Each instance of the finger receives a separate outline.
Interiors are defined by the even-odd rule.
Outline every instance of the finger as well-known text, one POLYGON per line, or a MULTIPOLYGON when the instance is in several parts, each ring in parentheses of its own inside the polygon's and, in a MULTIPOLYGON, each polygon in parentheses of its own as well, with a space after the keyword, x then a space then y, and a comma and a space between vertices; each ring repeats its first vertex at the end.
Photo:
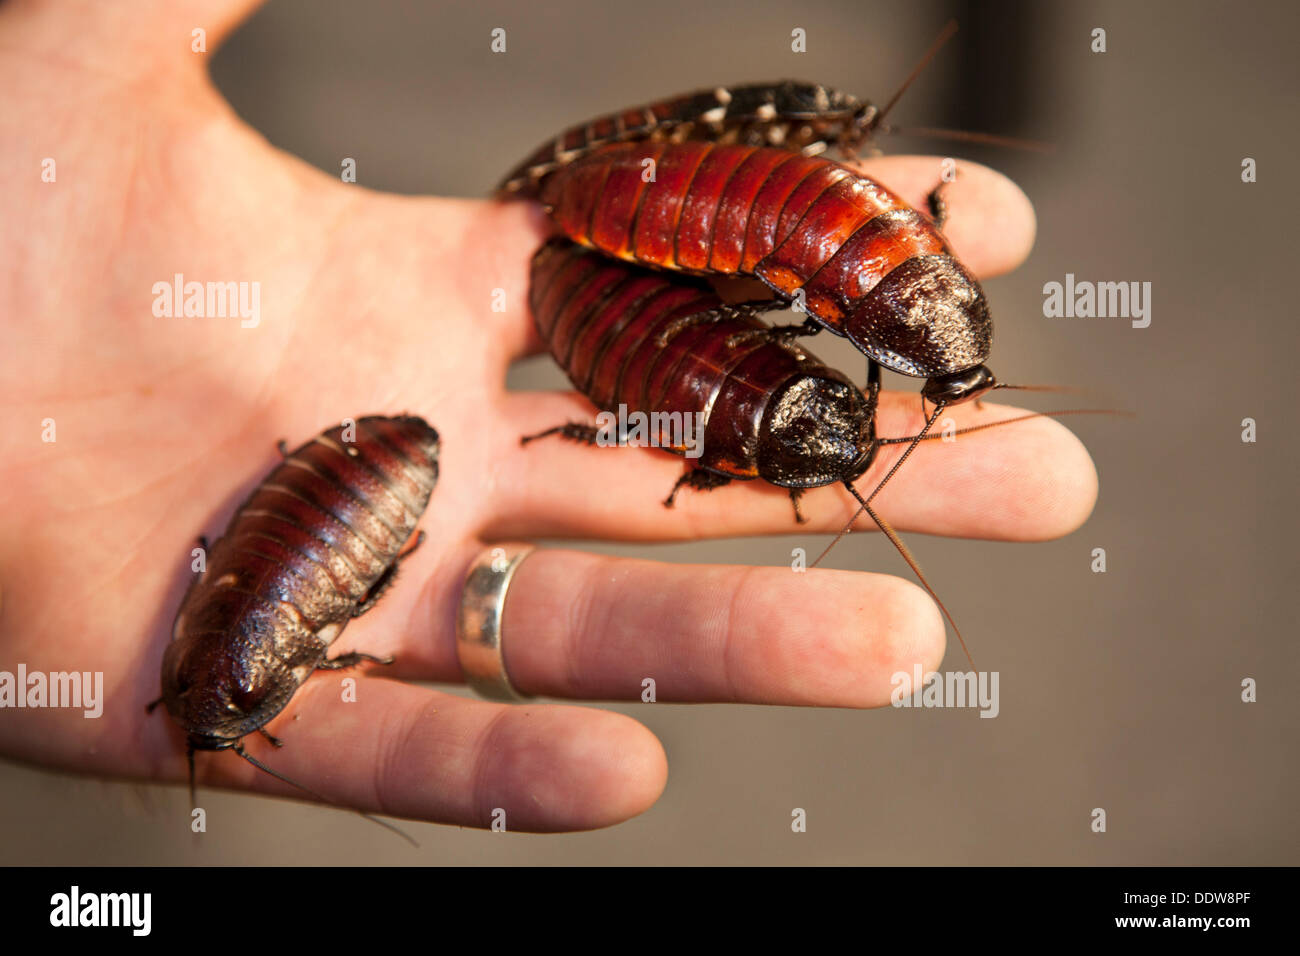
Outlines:
POLYGON ((918 587, 893 576, 834 571, 797 572, 786 567, 689 566, 548 550, 533 553, 520 565, 512 581, 502 621, 503 648, 510 681, 522 691, 550 696, 639 701, 650 691, 660 701, 712 701, 843 707, 879 707, 890 701, 892 675, 920 666, 927 672, 938 666, 944 656, 944 628, 936 607, 918 587))
MULTIPOLYGON (((607 538, 617 540, 675 540, 753 534, 838 532, 859 506, 838 484, 806 491, 799 504, 808 523, 796 525, 788 491, 759 479, 734 483, 708 492, 683 488, 671 510, 661 504, 685 469, 686 459, 659 449, 588 446, 553 436, 520 447, 517 436, 536 433, 569 420, 593 423, 593 407, 576 393, 532 393, 508 395, 505 416, 490 432, 506 473, 520 477, 500 483, 482 536, 492 539, 551 537, 607 538)), ((872 504, 898 529, 953 536, 1022 541, 1048 540, 1071 532, 1086 520, 1097 498, 1097 475, 1086 449, 1066 427, 1051 418, 1035 418, 969 434, 921 443, 872 504)), ((877 428, 880 437, 917 435, 924 423, 916 393, 882 393, 877 428)), ((985 403, 982 410, 968 404, 946 409, 934 428, 937 434, 1032 413, 1022 409, 985 403)), ((882 447, 869 471, 853 483, 865 496, 889 470, 907 446, 882 447)))
MULTIPOLYGON (((316 674, 267 729, 284 741, 278 750, 254 735, 244 740, 248 751, 264 763, 343 806, 398 817, 489 828, 498 819, 509 830, 543 832, 593 829, 618 823, 646 810, 660 796, 666 781, 666 759, 660 742, 640 723, 618 714, 585 708, 554 706, 507 706, 433 692, 394 681, 364 676, 356 677, 355 702, 342 702, 341 675, 316 674)), ((304 794, 227 753, 198 754, 202 782, 303 798, 304 794)))
MULTIPOLYGON (((936 606, 918 586, 894 576, 830 570, 795 571, 793 567, 693 566, 614 558, 556 549, 534 551, 520 563, 510 583, 502 621, 502 648, 511 684, 523 694, 632 702, 652 700, 878 708, 889 702, 895 673, 936 669, 945 654, 945 631, 936 606)), ((386 674, 422 680, 463 680, 452 633, 456 610, 445 606, 448 599, 459 600, 459 579, 455 587, 425 590, 423 600, 428 606, 411 620, 448 622, 434 641, 412 633, 396 651, 397 661, 386 674)))
MULTIPOLYGON (((1012 180, 988 167, 965 160, 956 163, 956 180, 945 184, 942 194, 949 214, 942 231, 957 257, 978 276, 986 278, 1006 273, 1022 264, 1031 250, 1036 232, 1036 220, 1030 200, 1012 180)), ((928 213, 927 196, 943 180, 945 160, 939 157, 915 156, 889 156, 862 161, 852 165, 896 192, 917 209, 928 213)))
MULTIPOLYGON (((461 201, 466 210, 464 230, 455 244, 456 266, 444 279, 452 284, 451 289, 431 288, 430 295, 443 298, 449 290, 458 292, 483 335, 492 343, 502 369, 512 361, 546 350, 537 332, 529 303, 529 271, 533 255, 551 233, 551 224, 538 203, 519 201, 461 201)), ((438 201, 444 209, 447 201, 438 201)))

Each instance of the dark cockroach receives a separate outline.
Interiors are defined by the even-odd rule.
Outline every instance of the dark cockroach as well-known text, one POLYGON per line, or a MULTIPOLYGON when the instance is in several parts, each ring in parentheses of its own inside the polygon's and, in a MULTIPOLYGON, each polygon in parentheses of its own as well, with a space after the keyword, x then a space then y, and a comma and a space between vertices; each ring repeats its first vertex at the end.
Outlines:
MULTIPOLYGON (((567 130, 543 144, 507 174, 495 191, 499 198, 536 196, 542 182, 552 173, 600 147, 627 141, 680 142, 691 140, 784 148, 815 156, 834 147, 843 158, 855 158, 878 132, 904 132, 884 125, 886 116, 941 46, 957 29, 951 21, 883 109, 845 92, 819 84, 796 80, 745 84, 695 91, 601 116, 567 130)), ((1020 144, 1003 138, 959 131, 914 128, 909 133, 999 143, 1020 144)))
MULTIPOLYGON (((714 488, 733 479, 761 479, 790 489, 797 502, 798 490, 858 478, 875 456, 874 418, 877 384, 865 395, 852 382, 788 340, 772 335, 753 309, 726 306, 706 284, 627 267, 556 238, 540 248, 532 263, 530 302, 539 333, 576 388, 602 410, 624 407, 630 412, 659 413, 655 444, 684 455, 688 449, 668 425, 703 415, 701 456, 678 484, 714 488)), ((596 428, 568 425, 547 431, 596 442, 596 428)))
MULTIPOLYGON (((628 266, 555 238, 535 254, 531 269, 530 302, 538 332, 575 387, 599 409, 609 411, 622 405, 661 423, 653 443, 681 455, 687 450, 668 423, 697 415, 703 418, 703 443, 696 464, 679 479, 664 505, 670 505, 682 485, 708 490, 735 480, 761 479, 789 490, 798 515, 798 497, 805 489, 842 483, 896 546, 933 597, 934 593, 897 535, 870 504, 919 441, 925 440, 938 413, 932 414, 918 436, 878 439, 874 422, 880 386, 879 366, 871 365, 866 392, 758 318, 759 308, 727 306, 704 282, 628 266), (852 483, 867 471, 881 445, 906 443, 909 447, 884 479, 864 499, 852 483)), ((524 438, 524 443, 553 433, 596 445, 601 435, 595 426, 570 422, 524 438)))
POLYGON ((870 138, 882 114, 877 108, 846 93, 817 84, 793 80, 758 83, 696 91, 603 116, 571 128, 539 147, 505 177, 496 189, 498 197, 536 195, 540 182, 554 171, 606 144, 629 141, 678 142, 690 140, 777 146, 816 155, 835 145, 847 156, 852 155, 870 138))
POLYGON ((194 785, 194 752, 230 749, 268 773, 306 790, 247 754, 241 739, 255 730, 280 745, 262 728, 283 709, 301 684, 317 669, 340 669, 363 661, 392 662, 357 652, 325 656, 349 621, 371 608, 391 582, 438 478, 439 437, 421 417, 375 417, 333 427, 291 453, 280 443, 282 461, 239 508, 225 534, 210 548, 204 573, 192 583, 180 607, 161 669, 161 702, 187 735, 191 790, 194 785))
POLYGON ((927 378, 922 395, 939 405, 977 398, 997 383, 985 363, 992 343, 992 321, 980 283, 955 259, 941 232, 942 208, 937 189, 931 194, 933 219, 923 216, 883 185, 832 161, 775 148, 688 142, 616 144, 600 148, 549 177, 540 196, 563 233, 572 240, 628 261, 693 274, 754 275, 785 300, 800 300, 809 317, 801 335, 823 327, 847 338, 873 361, 904 374, 927 378))

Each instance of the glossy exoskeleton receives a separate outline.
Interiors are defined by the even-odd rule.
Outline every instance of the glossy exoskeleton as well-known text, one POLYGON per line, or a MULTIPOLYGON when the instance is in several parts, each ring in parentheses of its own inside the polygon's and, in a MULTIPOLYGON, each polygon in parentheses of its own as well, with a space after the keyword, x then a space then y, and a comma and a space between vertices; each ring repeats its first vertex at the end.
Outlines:
POLYGON ((950 404, 976 398, 997 384, 985 363, 992 343, 992 320, 980 284, 953 255, 939 228, 942 206, 933 195, 935 219, 924 216, 883 185, 830 160, 775 148, 690 142, 616 144, 598 148, 547 178, 540 198, 561 231, 572 240, 618 258, 664 269, 699 275, 752 275, 766 283, 784 302, 795 301, 807 314, 806 333, 823 327, 847 338, 873 361, 903 374, 927 378, 922 394, 932 402, 950 404))
MULTIPOLYGON (((556 238, 535 253, 531 273, 530 301, 538 332, 575 387, 599 409, 654 414, 660 430, 651 436, 655 445, 685 455, 688 449, 669 422, 702 421, 702 444, 693 466, 674 487, 712 488, 734 479, 760 479, 791 490, 796 503, 799 490, 854 480, 865 472, 876 454, 875 425, 878 380, 866 392, 757 318, 760 310, 728 306, 703 282, 627 266, 556 238)), ((596 443, 597 428, 569 423, 544 432, 596 443)))
POLYGON ((627 141, 678 142, 692 140, 782 147, 814 156, 833 146, 845 156, 853 156, 869 139, 881 114, 875 106, 841 91, 805 81, 785 80, 772 83, 755 83, 696 91, 601 116, 569 129, 539 147, 509 173, 497 187, 497 196, 535 196, 542 181, 552 172, 604 145, 627 141))
POLYGON ((206 555, 206 569, 191 585, 182 602, 161 667, 162 704, 186 733, 192 780, 194 751, 232 749, 254 764, 280 777, 245 753, 240 739, 262 728, 286 706, 300 685, 316 670, 340 668, 381 659, 357 652, 327 658, 327 653, 349 622, 372 607, 393 579, 438 478, 439 437, 421 417, 374 417, 333 427, 290 453, 281 442, 282 461, 237 510, 227 530, 206 555))

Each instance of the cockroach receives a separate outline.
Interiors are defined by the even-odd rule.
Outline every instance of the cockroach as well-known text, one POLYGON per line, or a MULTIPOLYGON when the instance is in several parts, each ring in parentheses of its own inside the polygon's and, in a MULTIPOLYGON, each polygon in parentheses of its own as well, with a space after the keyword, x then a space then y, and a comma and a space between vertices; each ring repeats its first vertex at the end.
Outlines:
MULTIPOLYGON (((715 488, 733 479, 761 479, 789 489, 797 505, 798 491, 860 476, 875 458, 874 417, 877 384, 865 395, 852 382, 791 342, 772 336, 753 308, 727 306, 707 285, 621 265, 560 239, 552 239, 533 258, 529 298, 538 332, 573 384, 599 408, 658 413, 659 432, 653 442, 684 456, 688 450, 682 434, 668 426, 703 416, 701 456, 674 488, 667 504, 685 483, 697 488, 715 488)), ((598 431, 592 427, 567 425, 548 430, 595 443, 598 431)))
POLYGON ((815 156, 834 148, 845 159, 856 158, 878 133, 904 133, 1033 147, 1031 143, 986 134, 918 127, 905 130, 885 125, 884 120, 913 81, 956 30, 956 22, 949 22, 931 47, 883 108, 845 92, 820 84, 798 80, 741 84, 694 91, 597 117, 569 129, 541 145, 506 175, 494 192, 498 198, 535 197, 545 179, 555 171, 607 144, 632 141, 679 142, 692 140, 784 148, 815 156))
MULTIPOLYGON (((696 463, 679 478, 664 504, 670 507, 682 486, 710 490, 732 481, 760 479, 789 490, 799 522, 799 497, 806 489, 842 483, 899 550, 925 588, 943 606, 899 537, 870 504, 920 441, 926 440, 939 411, 935 410, 917 436, 878 438, 874 426, 880 388, 879 366, 872 363, 865 391, 757 317, 763 308, 750 305, 729 306, 703 281, 628 266, 556 237, 543 245, 532 260, 529 298, 538 333, 577 390, 603 411, 624 407, 660 423, 651 443, 683 456, 688 448, 668 424, 702 416, 703 443, 696 463), (907 450, 865 499, 854 486, 884 445, 906 443, 907 450)), ((521 439, 525 443, 552 434, 596 445, 604 439, 596 426, 570 422, 521 439)))
POLYGON ((423 531, 405 552, 438 478, 439 436, 421 417, 369 417, 333 427, 291 453, 281 441, 282 461, 237 510, 225 534, 210 548, 203 573, 192 583, 181 604, 162 663, 160 701, 186 734, 192 798, 194 786, 194 753, 200 750, 232 750, 255 767, 323 799, 320 795, 278 773, 246 752, 241 739, 255 730, 281 746, 263 727, 286 707, 295 692, 314 671, 347 668, 363 661, 390 664, 392 660, 354 651, 327 658, 327 653, 349 621, 371 609, 394 580, 399 564, 423 541, 423 531))
POLYGON ((505 177, 495 190, 499 198, 536 196, 540 183, 551 173, 604 145, 627 141, 678 142, 689 140, 779 146, 814 156, 836 145, 845 156, 852 156, 872 135, 882 114, 876 106, 841 91, 805 81, 785 80, 772 83, 757 83, 695 91, 599 117, 569 129, 539 147, 505 177))
POLYGON ((992 343, 992 321, 981 285, 954 256, 942 234, 943 207, 938 188, 931 194, 931 219, 922 215, 882 184, 827 159, 774 148, 691 142, 604 145, 548 178, 540 196, 562 233, 572 240, 621 259, 694 275, 755 275, 780 296, 773 305, 796 299, 808 316, 803 326, 791 327, 788 334, 810 334, 822 327, 847 338, 873 361, 903 374, 927 379, 921 394, 936 405, 975 399, 998 384, 985 363, 992 343))

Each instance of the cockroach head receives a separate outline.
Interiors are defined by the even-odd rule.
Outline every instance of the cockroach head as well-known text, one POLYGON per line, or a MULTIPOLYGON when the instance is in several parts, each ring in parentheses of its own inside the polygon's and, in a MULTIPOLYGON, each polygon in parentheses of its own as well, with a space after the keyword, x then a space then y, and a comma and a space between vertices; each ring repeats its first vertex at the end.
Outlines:
POLYGON ((870 139, 882 119, 881 110, 872 102, 862 102, 854 111, 847 131, 845 135, 845 146, 852 149, 857 149, 870 139))
POLYGON ((932 404, 952 405, 978 398, 999 385, 991 370, 985 364, 957 372, 928 379, 922 389, 922 396, 932 404))
POLYGON ((758 466, 760 477, 774 484, 792 488, 815 487, 855 477, 865 471, 875 451, 871 436, 875 410, 868 398, 853 384, 835 373, 816 375, 800 375, 793 378, 778 390, 765 411, 759 437, 758 466))
POLYGON ((166 650, 163 669, 163 700, 170 714, 186 732, 190 748, 198 750, 218 750, 232 747, 242 737, 269 722, 287 703, 298 683, 291 670, 272 654, 262 653, 216 634, 197 636, 173 642, 166 650))

